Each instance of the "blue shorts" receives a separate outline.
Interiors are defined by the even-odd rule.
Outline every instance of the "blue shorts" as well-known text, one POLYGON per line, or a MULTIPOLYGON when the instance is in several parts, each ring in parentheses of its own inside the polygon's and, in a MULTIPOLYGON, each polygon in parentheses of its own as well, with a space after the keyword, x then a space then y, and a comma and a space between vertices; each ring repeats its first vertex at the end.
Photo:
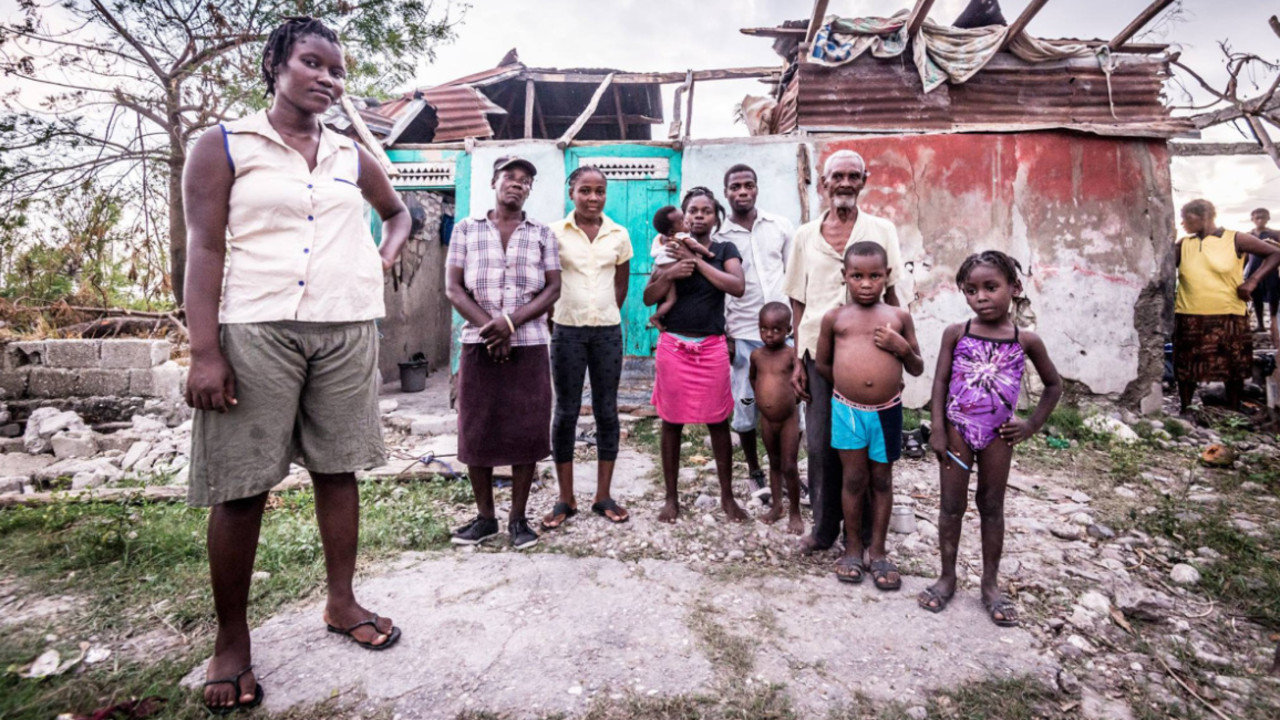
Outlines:
POLYGON ((866 449, 870 460, 885 464, 896 462, 901 456, 903 419, 903 410, 900 397, 880 406, 871 407, 854 403, 834 392, 832 402, 831 433, 832 447, 838 450, 859 450, 866 449))

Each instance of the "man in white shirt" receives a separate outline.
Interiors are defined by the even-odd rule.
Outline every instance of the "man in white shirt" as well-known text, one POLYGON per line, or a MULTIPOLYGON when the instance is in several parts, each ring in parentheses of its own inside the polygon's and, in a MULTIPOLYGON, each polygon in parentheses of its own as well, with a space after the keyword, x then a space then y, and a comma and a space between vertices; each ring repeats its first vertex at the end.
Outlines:
POLYGON ((735 403, 731 427, 738 435, 748 467, 750 491, 758 496, 767 491, 768 483, 759 462, 757 444, 758 411, 749 377, 750 354, 763 345, 759 328, 759 311, 768 302, 789 302, 782 287, 794 230, 789 220, 757 209, 758 184, 756 172, 748 165, 736 164, 728 169, 724 177, 725 193, 731 215, 713 239, 734 244, 741 254, 746 288, 741 298, 727 297, 725 306, 726 324, 731 360, 731 385, 735 403))
MULTIPOLYGON (((800 360, 792 380, 797 392, 808 400, 805 416, 809 490, 814 518, 813 532, 801 544, 805 552, 829 548, 838 538, 843 517, 841 498, 843 474, 839 457, 830 442, 832 387, 817 371, 816 358, 821 321, 826 312, 849 302, 843 275, 843 256, 848 246, 861 241, 876 242, 885 248, 890 270, 884 299, 887 304, 898 306, 903 304, 896 290, 905 272, 896 227, 890 221, 861 210, 857 201, 870 176, 863 158, 855 152, 840 149, 825 161, 819 187, 828 209, 819 218, 797 229, 787 269, 783 290, 791 300, 797 353, 800 360)), ((864 511, 863 540, 869 538, 870 516, 864 511)))

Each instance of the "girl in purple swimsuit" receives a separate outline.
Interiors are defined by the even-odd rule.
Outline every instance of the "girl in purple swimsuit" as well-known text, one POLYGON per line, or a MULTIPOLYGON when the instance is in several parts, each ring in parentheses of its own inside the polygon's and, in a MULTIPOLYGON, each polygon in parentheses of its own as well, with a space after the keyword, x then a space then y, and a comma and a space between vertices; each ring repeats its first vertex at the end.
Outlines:
POLYGON ((1062 395, 1062 381, 1039 336, 1018 330, 1009 313, 1013 302, 1023 303, 1019 263, 1000 251, 987 251, 967 257, 955 277, 975 317, 945 329, 933 386, 931 447, 940 461, 941 505, 938 526, 943 570, 937 582, 921 593, 917 600, 924 609, 937 613, 945 609, 957 589, 956 560, 971 467, 978 465, 976 501, 980 514, 983 561, 982 600, 992 620, 999 626, 1017 626, 1019 617, 1013 603, 999 591, 997 578, 1004 537, 1004 499, 1014 446, 1038 433, 1062 395), (1036 409, 1028 420, 1015 414, 1026 360, 1030 358, 1045 387, 1036 409))

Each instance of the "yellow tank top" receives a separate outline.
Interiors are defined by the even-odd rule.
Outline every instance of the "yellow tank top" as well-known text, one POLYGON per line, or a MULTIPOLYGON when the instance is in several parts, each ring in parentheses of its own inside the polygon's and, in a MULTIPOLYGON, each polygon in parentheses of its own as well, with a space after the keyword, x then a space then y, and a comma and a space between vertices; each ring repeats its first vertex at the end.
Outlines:
POLYGON ((1244 281, 1244 269, 1247 256, 1242 257, 1236 251, 1234 231, 1224 231, 1222 236, 1208 236, 1202 239, 1190 235, 1180 240, 1180 256, 1175 309, 1176 313, 1194 315, 1246 315, 1247 304, 1237 296, 1237 289, 1244 281))

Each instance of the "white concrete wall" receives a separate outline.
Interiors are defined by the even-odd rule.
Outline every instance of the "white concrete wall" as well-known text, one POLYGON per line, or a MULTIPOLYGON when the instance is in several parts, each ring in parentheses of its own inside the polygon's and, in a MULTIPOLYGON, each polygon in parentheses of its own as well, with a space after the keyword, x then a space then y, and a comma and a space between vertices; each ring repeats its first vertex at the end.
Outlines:
MULTIPOLYGON (((749 144, 739 139, 735 142, 717 143, 698 143, 683 149, 681 193, 692 187, 703 186, 710 188, 724 202, 724 172, 733 165, 741 162, 751 167, 757 172, 759 190, 758 207, 768 212, 785 217, 796 226, 800 225, 801 209, 797 180, 797 153, 800 142, 774 142, 749 144)), ((817 217, 817 197, 811 186, 810 191, 811 217, 817 217)))
POLYGON ((480 216, 495 207, 495 193, 491 185, 493 163, 504 155, 518 155, 532 162, 538 170, 533 187, 525 206, 526 214, 541 222, 546 223, 565 217, 565 179, 564 151, 558 148, 553 140, 535 140, 521 143, 504 143, 500 145, 477 145, 472 154, 472 184, 470 196, 470 215, 480 216))

